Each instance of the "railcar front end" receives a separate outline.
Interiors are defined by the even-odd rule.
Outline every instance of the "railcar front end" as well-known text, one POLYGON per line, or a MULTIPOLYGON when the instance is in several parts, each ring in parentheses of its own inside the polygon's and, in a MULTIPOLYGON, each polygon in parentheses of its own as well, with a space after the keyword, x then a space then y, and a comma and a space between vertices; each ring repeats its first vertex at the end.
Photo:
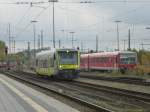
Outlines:
POLYGON ((119 69, 122 71, 130 70, 134 69, 137 65, 137 53, 133 52, 123 52, 119 54, 119 58, 120 56, 119 61, 119 69))
POLYGON ((117 51, 115 52, 106 52, 94 53, 82 54, 81 57, 81 69, 84 70, 97 70, 114 71, 112 70, 123 71, 130 70, 134 69, 137 65, 137 54, 136 52, 126 51, 117 51))
POLYGON ((78 76, 80 65, 80 54, 78 50, 68 49, 64 50, 62 49, 57 51, 57 55, 58 61, 57 59, 58 63, 57 61, 58 65, 58 75, 60 78, 71 79, 78 78, 79 74, 78 76))
POLYGON ((73 79, 78 77, 79 75, 78 76, 79 71, 80 59, 80 54, 78 50, 74 49, 56 49, 58 50, 48 51, 42 52, 37 54, 36 59, 36 73, 40 75, 45 75, 51 77, 56 77, 62 79, 73 79))

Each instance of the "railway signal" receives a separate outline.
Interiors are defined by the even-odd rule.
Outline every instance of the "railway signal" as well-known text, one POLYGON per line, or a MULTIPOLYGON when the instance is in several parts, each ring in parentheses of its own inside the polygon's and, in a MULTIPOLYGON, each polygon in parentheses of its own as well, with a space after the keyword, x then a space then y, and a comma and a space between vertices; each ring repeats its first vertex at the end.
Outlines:
POLYGON ((8 47, 6 45, 5 50, 5 55, 8 55, 8 47))

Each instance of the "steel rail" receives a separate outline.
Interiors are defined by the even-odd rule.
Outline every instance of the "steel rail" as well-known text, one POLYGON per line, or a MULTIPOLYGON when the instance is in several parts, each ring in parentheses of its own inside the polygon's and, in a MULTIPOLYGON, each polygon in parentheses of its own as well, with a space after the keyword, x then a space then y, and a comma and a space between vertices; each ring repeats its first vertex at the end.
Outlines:
POLYGON ((146 103, 146 102, 150 104, 150 94, 146 93, 145 93, 134 91, 123 89, 111 87, 94 84, 91 84, 90 82, 90 84, 85 82, 81 82, 75 81, 74 85, 75 84, 79 86, 85 86, 83 87, 94 89, 105 92, 115 94, 120 96, 124 96, 130 98, 134 98, 134 99, 142 101, 146 103))
POLYGON ((56 94, 64 97, 74 101, 76 102, 84 105, 91 108, 92 109, 93 109, 99 112, 115 112, 111 110, 100 106, 89 102, 81 99, 77 97, 72 96, 68 94, 63 93, 63 91, 61 91, 50 88, 49 87, 38 82, 34 82, 33 80, 25 79, 27 78, 20 77, 16 75, 14 75, 10 73, 7 72, 7 76, 8 74, 9 76, 14 78, 17 79, 18 79, 29 84, 39 87, 42 89, 52 92, 56 94))
MULTIPOLYGON (((70 82, 70 84, 74 84, 79 86, 83 86, 87 88, 94 89, 98 91, 102 91, 108 93, 117 94, 115 95, 123 96, 136 99, 137 100, 139 100, 145 102, 150 103, 150 94, 142 92, 133 91, 124 89, 111 87, 105 86, 94 84, 84 82, 78 81, 72 81, 74 82, 70 82)), ((35 76, 35 74, 24 72, 22 73, 33 75, 35 76)), ((68 81, 67 83, 69 83, 68 81)))
MULTIPOLYGON (((70 82, 70 84, 74 84, 79 86, 83 86, 87 88, 94 89, 98 91, 102 91, 108 93, 117 94, 115 95, 123 96, 136 99, 137 100, 139 100, 145 102, 150 103, 150 94, 142 92, 133 91, 124 89, 117 88, 105 86, 94 84, 84 82, 78 81, 72 81, 74 82, 70 82)), ((35 74, 24 72, 23 73, 32 75, 36 75, 35 74)))
POLYGON ((122 83, 130 84, 139 85, 146 86, 150 86, 150 82, 147 82, 143 79, 137 78, 123 77, 111 77, 97 76, 82 75, 80 75, 81 78, 85 78, 95 80, 99 80, 108 81, 122 83))

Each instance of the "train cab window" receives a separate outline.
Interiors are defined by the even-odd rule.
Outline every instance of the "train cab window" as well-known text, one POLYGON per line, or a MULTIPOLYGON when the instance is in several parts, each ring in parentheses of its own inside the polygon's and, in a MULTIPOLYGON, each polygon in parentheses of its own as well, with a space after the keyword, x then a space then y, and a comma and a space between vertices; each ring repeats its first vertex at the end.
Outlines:
POLYGON ((134 57, 129 57, 127 58, 121 58, 120 61, 122 64, 136 64, 136 58, 134 57))
POLYGON ((50 67, 54 67, 54 59, 52 58, 50 58, 50 67))

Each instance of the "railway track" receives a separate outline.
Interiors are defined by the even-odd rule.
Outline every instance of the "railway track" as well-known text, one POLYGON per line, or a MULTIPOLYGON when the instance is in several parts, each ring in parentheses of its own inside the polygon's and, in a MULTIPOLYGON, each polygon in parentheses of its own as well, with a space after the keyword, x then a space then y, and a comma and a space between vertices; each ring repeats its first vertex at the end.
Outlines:
POLYGON ((62 89, 58 89, 57 87, 57 89, 53 87, 50 88, 49 86, 45 84, 45 81, 37 79, 35 77, 31 79, 30 80, 31 76, 30 78, 20 77, 19 75, 15 75, 11 73, 5 72, 5 74, 9 75, 9 76, 19 80, 30 84, 36 86, 40 87, 42 89, 47 90, 61 96, 72 100, 85 106, 87 106, 87 107, 92 109, 93 111, 93 109, 97 112, 115 112, 111 110, 101 106, 97 105, 85 100, 83 100, 77 97, 67 94, 64 93, 62 89))
MULTIPOLYGON (((117 103, 113 106, 118 106, 122 105, 126 106, 128 108, 135 108, 138 110, 140 109, 141 105, 145 105, 141 108, 148 108, 150 105, 150 95, 148 94, 130 91, 119 89, 101 86, 92 85, 87 83, 71 82, 65 81, 50 83, 48 82, 51 80, 47 79, 43 79, 35 77, 35 75, 26 73, 22 73, 27 75, 24 78, 24 79, 18 75, 17 76, 15 75, 10 74, 11 76, 19 78, 21 80, 25 80, 27 82, 32 84, 34 81, 34 85, 39 86, 43 88, 47 89, 54 92, 55 93, 59 94, 83 104, 84 104, 91 107, 92 108, 96 109, 99 112, 112 112, 112 110, 114 110, 120 112, 119 110, 104 108, 107 105, 100 106, 98 101, 98 103, 92 102, 96 100, 96 99, 104 101, 108 103, 108 101, 111 106, 113 102, 114 103, 117 103), (116 98, 120 99, 119 105, 116 104, 118 103, 114 100, 118 99, 116 98), (53 89, 48 86, 47 84, 53 85, 54 86, 53 89), (125 98, 128 98, 128 100, 123 102, 120 101, 125 99, 127 99, 125 98), (75 95, 78 94, 79 94, 79 96, 75 95), (67 97, 66 95, 67 93, 67 97), (29 80, 30 79, 32 80, 29 80), (57 88, 59 89, 56 89, 57 88), (130 103, 131 102, 133 103, 130 103)), ((146 109, 145 111, 141 111, 144 112, 149 112, 150 109, 146 109)))
POLYGON ((106 92, 109 93, 107 92, 121 96, 124 96, 129 98, 133 98, 137 100, 139 100, 150 103, 150 94, 144 93, 133 91, 122 89, 115 88, 111 87, 103 86, 92 84, 87 83, 83 82, 78 83, 79 82, 74 83, 74 84, 79 86, 83 86, 87 88, 93 88, 100 91, 106 92))
POLYGON ((150 86, 150 82, 148 82, 145 80, 140 78, 126 77, 111 77, 97 76, 93 75, 95 76, 89 75, 83 74, 85 75, 81 74, 80 75, 81 78, 85 78, 97 80, 109 81, 114 82, 124 83, 131 84, 139 85, 146 86, 150 86))

